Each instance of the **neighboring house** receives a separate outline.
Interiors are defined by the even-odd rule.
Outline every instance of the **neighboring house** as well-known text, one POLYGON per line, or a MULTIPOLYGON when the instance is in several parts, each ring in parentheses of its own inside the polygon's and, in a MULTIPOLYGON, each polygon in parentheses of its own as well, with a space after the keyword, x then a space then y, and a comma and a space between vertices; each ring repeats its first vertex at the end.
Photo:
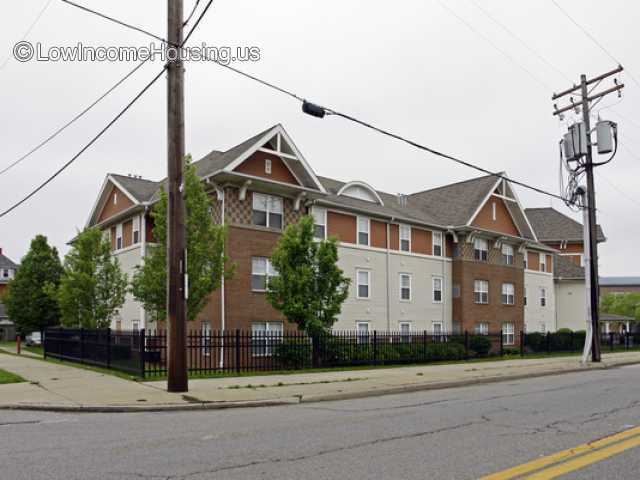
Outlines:
POLYGON ((610 293, 618 294, 627 293, 640 293, 640 277, 631 277, 600 277, 600 296, 610 293))
POLYGON ((19 266, 3 254, 2 248, 0 248, 0 341, 12 340, 15 339, 15 327, 8 317, 4 306, 1 301, 2 296, 6 290, 9 283, 15 276, 18 267, 19 266))
MULTIPOLYGON (((212 214, 216 222, 225 221, 229 228, 228 256, 236 266, 234 276, 215 292, 191 329, 243 329, 258 332, 282 331, 287 326, 284 318, 266 302, 265 292, 270 276, 277 275, 268 260, 284 228, 308 213, 313 215, 318 238, 333 236, 339 240, 339 265, 352 280, 349 294, 334 329, 366 331, 378 330, 411 331, 465 331, 481 333, 503 329, 506 343, 514 342, 516 334, 528 324, 545 324, 555 329, 554 257, 558 250, 540 242, 509 181, 490 175, 408 195, 395 195, 376 190, 361 179, 347 182, 317 176, 282 126, 278 124, 224 152, 213 151, 195 164, 213 199, 212 214)), ((114 253, 130 275, 153 245, 153 226, 149 211, 157 200, 160 186, 164 183, 111 174, 105 180, 87 225, 100 227, 110 238, 114 253)), ((112 326, 119 329, 152 328, 157 326, 136 301, 129 297, 112 326)))
MULTIPOLYGON (((540 241, 557 250, 555 278, 555 294, 557 305, 555 313, 555 329, 566 328, 574 330, 586 330, 586 295, 584 261, 584 233, 582 224, 552 208, 532 208, 526 210, 527 216, 531 222, 540 241)), ((598 243, 606 242, 606 238, 600 225, 597 225, 597 239, 598 243)))

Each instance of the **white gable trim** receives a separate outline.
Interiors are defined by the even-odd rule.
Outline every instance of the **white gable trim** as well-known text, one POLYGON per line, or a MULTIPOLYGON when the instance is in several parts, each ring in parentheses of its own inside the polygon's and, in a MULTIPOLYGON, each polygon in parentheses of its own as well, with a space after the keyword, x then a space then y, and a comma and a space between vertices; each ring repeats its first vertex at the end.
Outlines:
MULTIPOLYGON (((506 181, 502 178, 499 178, 488 194, 480 204, 466 225, 470 227, 482 209, 492 196, 509 201, 514 202, 521 211, 536 241, 535 234, 520 203, 515 195, 515 191, 511 188, 512 193, 514 194, 514 198, 512 199, 504 195, 495 194, 495 191, 501 182, 506 181)), ((518 231, 521 238, 525 238, 521 229, 506 204, 505 207, 514 225, 518 231)))
POLYGON ((384 206, 384 203, 379 195, 370 185, 365 182, 361 181, 353 181, 347 183, 341 187, 339 191, 337 192, 337 196, 342 196, 340 195, 348 196, 351 198, 358 198, 356 197, 352 197, 344 193, 344 192, 353 187, 361 187, 368 191, 376 200, 381 206, 384 206))
POLYGON ((135 198, 110 174, 105 177, 98 196, 91 210, 91 212, 85 226, 88 227, 92 224, 99 212, 104 208, 105 202, 105 195, 110 183, 117 188, 123 193, 132 201, 135 206, 141 204, 135 198))
POLYGON ((516 191, 514 187, 509 183, 509 187, 516 203, 518 207, 521 211, 529 228, 532 233, 533 237, 536 242, 539 242, 537 235, 534 228, 532 226, 520 201, 516 191))
MULTIPOLYGON (((254 153, 261 150, 286 158, 293 159, 300 161, 303 166, 312 179, 314 183, 320 192, 326 193, 326 191, 307 162, 290 137, 283 128, 279 123, 267 132, 235 160, 225 167, 222 171, 231 172, 247 159, 254 153), (284 139, 291 148, 295 155, 294 156, 284 153, 262 148, 265 143, 276 135, 278 135, 278 144, 284 139)), ((297 177, 286 163, 284 162, 294 176, 299 181, 297 177)), ((301 187, 304 185, 300 182, 301 187)))

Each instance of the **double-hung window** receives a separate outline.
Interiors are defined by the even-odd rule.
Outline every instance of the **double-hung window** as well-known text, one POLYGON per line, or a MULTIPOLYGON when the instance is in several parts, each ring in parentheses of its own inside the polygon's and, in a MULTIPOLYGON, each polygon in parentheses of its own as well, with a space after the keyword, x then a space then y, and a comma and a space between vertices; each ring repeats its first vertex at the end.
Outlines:
POLYGON ((314 235, 316 239, 322 240, 326 240, 327 224, 327 212, 325 208, 313 206, 312 209, 312 216, 314 220, 314 235))
POLYGON ((502 304, 507 305, 515 305, 515 288, 514 284, 510 283, 502 283, 502 304))
POLYGON ((432 240, 433 244, 433 255, 436 256, 442 256, 443 254, 443 236, 442 232, 433 232, 432 240))
POLYGON ((474 299, 475 303, 480 304, 489 304, 489 282, 485 280, 474 280, 474 299))
POLYGON ((366 217, 357 217, 357 240, 359 245, 363 245, 368 246, 370 245, 370 219, 366 217))
POLYGON ((443 299, 443 277, 433 277, 432 282, 433 288, 433 292, 432 299, 433 303, 442 303, 443 299))
POLYGON ((546 254, 542 253, 539 254, 540 262, 540 271, 543 272, 547 272, 546 254))
POLYGON ((479 322, 481 323, 476 323, 475 326, 474 331, 476 335, 488 335, 489 333, 489 324, 485 322, 479 322))
POLYGON ((281 197, 263 194, 254 192, 252 200, 252 222, 254 225, 277 229, 281 229, 283 225, 283 201, 281 197))
POLYGON ((526 250, 523 253, 523 258, 524 268, 525 270, 528 269, 528 254, 526 250))
POLYGON ((515 345, 515 327, 513 323, 503 323, 502 327, 503 341, 503 345, 515 345))
POLYGON ((411 301, 411 275, 407 274, 400 274, 400 300, 405 301, 411 301))
POLYGON ((362 299, 370 299, 370 288, 371 272, 367 270, 356 270, 357 284, 357 298, 362 299))
POLYGON ((547 292, 546 288, 540 288, 540 306, 545 307, 547 304, 547 292))
POLYGON ((524 296, 523 300, 524 306, 527 306, 528 299, 527 298, 527 287, 524 287, 524 296))
POLYGON ((400 251, 411 252, 411 227, 408 225, 400 225, 399 229, 400 243, 400 251))
POLYGON ((252 322, 252 352, 253 356, 271 356, 276 346, 282 342, 283 328, 283 322, 252 322))
POLYGON ((132 230, 133 244, 138 244, 140 241, 140 216, 137 215, 133 217, 132 224, 132 230))
POLYGON ((123 227, 121 223, 116 225, 116 250, 119 250, 123 248, 123 227))
POLYGON ((488 240, 481 238, 476 238, 474 241, 474 256, 475 260, 480 261, 488 261, 488 240))
POLYGON ((503 263, 506 265, 513 265, 514 263, 514 249, 512 245, 507 244, 503 244, 502 247, 502 255, 503 263))
POLYGON ((253 291, 261 292, 266 291, 268 287, 269 279, 278 275, 278 273, 271 263, 269 259, 265 257, 252 257, 252 269, 251 286, 253 291))
POLYGON ((411 337, 411 323, 409 322, 399 322, 400 341, 404 342, 409 342, 411 337))

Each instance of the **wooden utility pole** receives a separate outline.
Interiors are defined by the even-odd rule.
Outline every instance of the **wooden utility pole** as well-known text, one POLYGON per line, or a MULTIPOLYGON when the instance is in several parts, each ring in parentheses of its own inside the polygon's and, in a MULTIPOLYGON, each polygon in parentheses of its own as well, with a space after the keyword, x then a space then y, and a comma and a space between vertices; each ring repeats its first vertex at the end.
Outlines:
POLYGON ((589 79, 583 74, 579 85, 575 85, 571 88, 560 93, 552 95, 552 101, 579 91, 581 99, 580 103, 574 103, 571 96, 571 105, 561 108, 555 108, 554 115, 558 115, 581 106, 586 142, 586 152, 584 162, 584 167, 587 177, 587 193, 588 198, 586 208, 588 208, 588 234, 590 255, 589 264, 584 267, 589 269, 590 277, 590 302, 592 333, 592 346, 591 350, 593 362, 601 362, 599 318, 599 295, 598 250, 596 212, 596 203, 594 173, 594 165, 592 153, 590 107, 592 101, 600 99, 608 94, 622 90, 625 84, 617 84, 613 87, 596 94, 591 94, 588 88, 590 84, 596 84, 594 88, 598 86, 600 82, 609 77, 623 71, 623 66, 619 67, 611 71, 593 78, 589 79))
POLYGON ((168 130, 168 203, 167 268, 168 275, 167 290, 168 338, 168 392, 188 392, 187 356, 186 351, 186 302, 185 279, 186 269, 185 208, 183 196, 183 164, 185 156, 184 93, 184 69, 180 49, 174 46, 183 44, 183 0, 168 0, 168 44, 167 48, 168 78, 167 98, 168 130))

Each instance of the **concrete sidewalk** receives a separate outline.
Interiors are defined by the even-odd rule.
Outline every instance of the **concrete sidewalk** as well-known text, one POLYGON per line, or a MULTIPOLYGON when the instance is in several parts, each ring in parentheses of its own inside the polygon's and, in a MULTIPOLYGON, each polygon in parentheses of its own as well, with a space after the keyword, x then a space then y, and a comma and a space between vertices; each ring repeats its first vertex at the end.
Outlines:
POLYGON ((0 368, 13 372, 30 381, 26 383, 0 385, 0 408, 84 411, 141 411, 207 409, 273 405, 332 400, 453 387, 589 370, 610 368, 623 365, 640 363, 640 352, 604 354, 600 365, 581 366, 578 357, 567 357, 404 367, 313 373, 191 380, 189 393, 185 395, 166 393, 166 382, 135 382, 109 375, 21 356, 0 354, 0 368))

